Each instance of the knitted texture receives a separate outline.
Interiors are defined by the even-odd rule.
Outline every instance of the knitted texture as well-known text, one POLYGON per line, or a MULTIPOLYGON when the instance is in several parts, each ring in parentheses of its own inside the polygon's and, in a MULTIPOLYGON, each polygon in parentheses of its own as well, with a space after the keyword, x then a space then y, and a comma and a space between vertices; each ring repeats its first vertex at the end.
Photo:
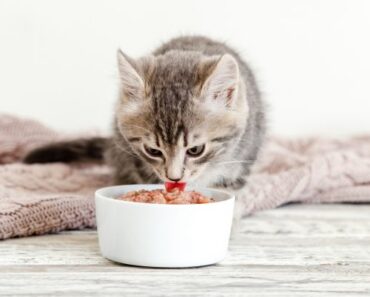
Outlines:
POLYGON ((0 115, 0 239, 59 231, 69 229, 79 229, 87 227, 95 227, 95 210, 93 194, 96 189, 109 184, 110 177, 108 169, 102 165, 92 164, 68 164, 56 163, 44 165, 26 165, 18 162, 26 152, 45 143, 62 139, 70 139, 74 137, 57 133, 35 121, 22 119, 7 115, 0 115))
MULTIPOLYGON (((44 143, 74 137, 56 132, 35 121, 27 120, 8 115, 0 115, 0 239, 59 231, 69 229, 79 229, 87 227, 95 227, 95 211, 93 193, 97 188, 109 185, 111 179, 109 169, 103 165, 96 164, 65 164, 59 163, 40 165, 26 165, 19 162, 26 152, 44 143)), ((291 202, 325 203, 334 202, 370 202, 370 136, 340 140, 315 138, 302 140, 293 140, 271 139, 266 145, 246 187, 239 192, 239 209, 242 216, 260 210, 272 208, 291 202)))

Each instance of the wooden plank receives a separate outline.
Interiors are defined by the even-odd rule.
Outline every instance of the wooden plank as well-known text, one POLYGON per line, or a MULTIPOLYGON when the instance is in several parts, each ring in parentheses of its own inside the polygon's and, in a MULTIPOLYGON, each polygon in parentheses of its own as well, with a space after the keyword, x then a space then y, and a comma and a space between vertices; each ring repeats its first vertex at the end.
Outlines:
POLYGON ((280 209, 262 212, 242 221, 239 237, 232 239, 229 256, 220 264, 206 267, 189 269, 158 269, 142 268, 116 264, 101 257, 99 252, 96 231, 83 231, 65 232, 60 234, 7 240, 0 243, 0 296, 158 296, 346 296, 370 296, 370 205, 291 205, 280 209))
POLYGON ((369 273, 364 274, 363 267, 359 266, 341 268, 327 266, 323 267, 317 266, 313 267, 279 266, 235 266, 228 270, 222 265, 205 268, 177 270, 160 269, 156 270, 122 266, 117 266, 107 271, 100 271, 90 267, 91 271, 81 271, 72 269, 68 272, 64 271, 22 272, 10 272, 1 276, 0 285, 1 289, 0 296, 6 294, 10 295, 41 296, 69 296, 73 295, 92 296, 103 294, 117 296, 121 293, 138 296, 162 296, 170 292, 176 296, 250 296, 254 294, 261 296, 284 296, 288 294, 304 296, 313 296, 317 293, 339 294, 345 296, 357 295, 369 296, 369 273))

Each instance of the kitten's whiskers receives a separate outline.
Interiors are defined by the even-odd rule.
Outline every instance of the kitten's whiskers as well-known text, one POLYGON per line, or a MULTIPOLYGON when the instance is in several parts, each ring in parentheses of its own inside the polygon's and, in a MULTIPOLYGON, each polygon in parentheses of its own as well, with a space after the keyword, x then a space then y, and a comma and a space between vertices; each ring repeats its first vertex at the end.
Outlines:
POLYGON ((255 162, 251 160, 232 160, 234 161, 229 161, 219 162, 213 163, 216 164, 237 164, 239 163, 252 164, 255 162))

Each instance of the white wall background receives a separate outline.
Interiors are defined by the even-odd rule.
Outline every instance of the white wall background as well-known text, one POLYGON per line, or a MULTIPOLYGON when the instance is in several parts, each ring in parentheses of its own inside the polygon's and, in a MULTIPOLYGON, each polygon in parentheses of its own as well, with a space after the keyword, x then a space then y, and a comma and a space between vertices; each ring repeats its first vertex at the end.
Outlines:
POLYGON ((364 0, 278 0, 241 1, 231 0, 184 0, 180 1, 166 0, 146 1, 140 0, 122 1, 62 0, 58 1, 44 0, 0 0, 0 111, 8 112, 37 118, 57 128, 72 131, 94 127, 105 130, 109 128, 113 104, 117 91, 117 80, 115 54, 119 46, 129 55, 136 57, 148 52, 168 38, 180 34, 192 33, 204 34, 227 41, 239 49, 250 62, 255 71, 265 98, 270 104, 270 127, 274 133, 286 135, 305 135, 309 134, 342 135, 370 132, 370 1, 364 0))

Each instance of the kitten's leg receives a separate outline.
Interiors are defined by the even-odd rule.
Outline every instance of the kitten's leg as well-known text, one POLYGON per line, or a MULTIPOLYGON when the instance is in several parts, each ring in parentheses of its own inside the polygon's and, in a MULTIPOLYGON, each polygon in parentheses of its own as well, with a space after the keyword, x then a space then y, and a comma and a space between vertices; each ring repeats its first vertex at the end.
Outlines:
POLYGON ((114 174, 113 177, 113 181, 115 185, 124 185, 137 184, 141 183, 133 176, 118 174, 114 174))
POLYGON ((232 238, 236 238, 242 232, 241 228, 242 224, 242 220, 247 214, 247 203, 248 199, 246 191, 246 186, 243 187, 235 191, 233 191, 235 195, 235 202, 234 213, 232 230, 231 235, 232 238))
POLYGON ((247 182, 245 177, 240 177, 234 180, 228 179, 224 179, 219 183, 214 186, 214 187, 231 192, 235 195, 235 202, 233 219, 233 223, 232 227, 231 236, 233 238, 237 237, 237 236, 241 230, 241 223, 242 219, 246 214, 247 206, 246 208, 247 198, 246 188, 247 182))

